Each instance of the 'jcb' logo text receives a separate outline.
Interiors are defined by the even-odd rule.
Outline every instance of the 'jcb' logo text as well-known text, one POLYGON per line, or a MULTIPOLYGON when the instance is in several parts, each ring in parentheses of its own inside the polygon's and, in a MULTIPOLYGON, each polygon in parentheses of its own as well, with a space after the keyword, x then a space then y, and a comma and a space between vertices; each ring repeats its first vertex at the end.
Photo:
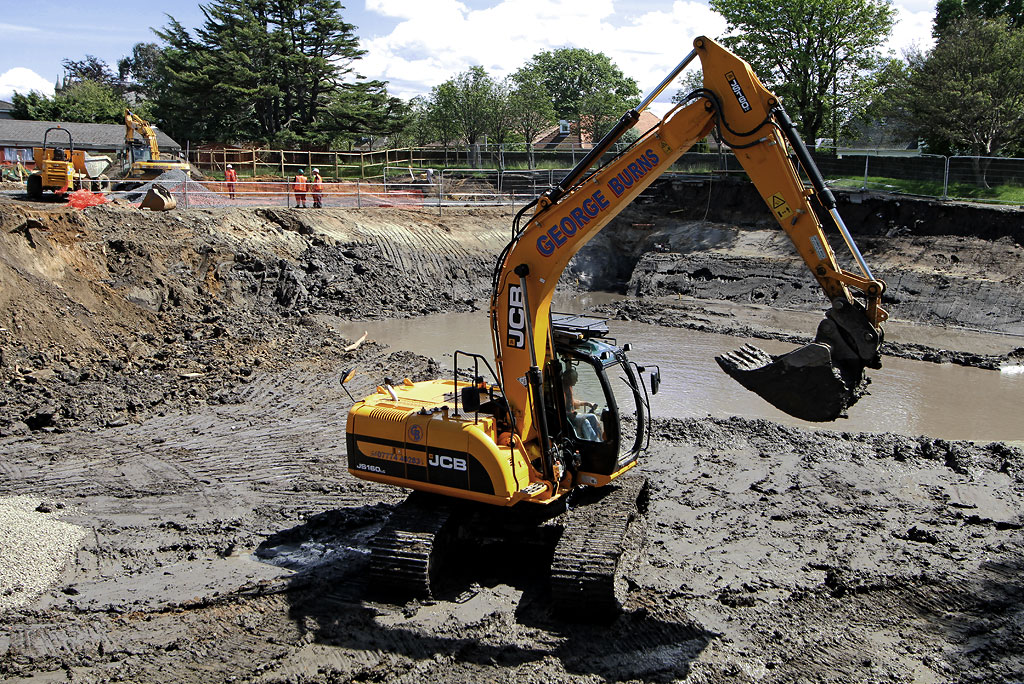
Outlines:
POLYGON ((731 71, 726 74, 726 78, 742 110, 745 112, 751 111, 751 106, 738 81, 734 72, 731 71))
POLYGON ((508 304, 508 323, 507 346, 521 349, 525 347, 525 336, 526 318, 525 307, 521 287, 517 285, 509 285, 508 304))
POLYGON ((467 471, 467 462, 465 458, 454 457, 436 454, 432 454, 429 459, 429 465, 457 471, 467 471))

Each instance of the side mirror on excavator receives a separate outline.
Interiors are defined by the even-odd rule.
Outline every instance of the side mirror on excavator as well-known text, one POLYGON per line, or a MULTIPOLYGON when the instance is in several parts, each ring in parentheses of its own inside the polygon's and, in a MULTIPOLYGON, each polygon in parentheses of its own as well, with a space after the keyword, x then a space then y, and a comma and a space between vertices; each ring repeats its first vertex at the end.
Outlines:
POLYGON ((651 369, 650 382, 651 391, 652 395, 656 395, 659 390, 661 381, 660 368, 655 365, 650 366, 638 366, 637 368, 638 372, 642 373, 646 372, 649 368, 651 369))
POLYGON ((342 388, 353 402, 354 403, 356 401, 347 388, 346 385, 354 376, 356 373, 355 367, 354 367, 342 373, 340 377, 340 383, 342 388))

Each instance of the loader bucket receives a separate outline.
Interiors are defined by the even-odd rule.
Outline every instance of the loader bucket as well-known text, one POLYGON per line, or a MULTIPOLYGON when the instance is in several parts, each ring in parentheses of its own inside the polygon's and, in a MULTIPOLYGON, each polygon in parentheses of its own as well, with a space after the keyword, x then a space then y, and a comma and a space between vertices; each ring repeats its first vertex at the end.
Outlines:
POLYGON ((149 209, 155 211, 164 211, 176 208, 176 201, 173 195, 167 189, 160 185, 154 183, 149 190, 140 205, 140 209, 149 209))
POLYGON ((817 422, 831 421, 844 416, 847 408, 859 398, 860 378, 854 373, 851 387, 833 361, 830 346, 815 342, 785 354, 773 357, 757 347, 748 344, 737 350, 718 356, 716 360, 723 370, 747 389, 754 392, 779 409, 797 418, 817 422))

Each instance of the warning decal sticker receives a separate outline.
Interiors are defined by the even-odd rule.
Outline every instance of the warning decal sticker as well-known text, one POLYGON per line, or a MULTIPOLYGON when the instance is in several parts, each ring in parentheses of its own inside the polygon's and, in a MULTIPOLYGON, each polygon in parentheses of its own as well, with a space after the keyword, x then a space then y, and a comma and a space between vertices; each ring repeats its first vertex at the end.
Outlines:
POLYGON ((768 198, 768 203, 771 209, 778 219, 783 219, 794 213, 781 194, 777 193, 768 198))

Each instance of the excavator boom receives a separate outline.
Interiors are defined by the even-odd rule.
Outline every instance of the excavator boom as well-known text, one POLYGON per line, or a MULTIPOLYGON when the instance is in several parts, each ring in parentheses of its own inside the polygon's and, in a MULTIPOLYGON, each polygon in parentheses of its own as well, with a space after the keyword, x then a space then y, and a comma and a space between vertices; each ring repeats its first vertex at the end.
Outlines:
POLYGON ((814 344, 775 360, 762 352, 732 353, 719 358, 720 366, 739 382, 790 414, 809 420, 835 420, 857 399, 865 367, 877 367, 885 312, 879 305, 884 283, 874 279, 837 212, 833 198, 777 98, 761 84, 747 63, 710 39, 703 37, 694 40, 695 49, 676 71, 696 56, 701 59, 705 84, 609 164, 591 172, 590 167, 612 143, 640 117, 638 109, 630 113, 567 178, 537 201, 535 212, 507 248, 496 272, 490 310, 495 355, 500 380, 525 442, 535 436, 541 404, 536 373, 553 354, 548 320, 554 287, 572 256, 684 153, 713 130, 734 153, 833 306, 818 330, 814 344), (841 269, 810 200, 815 197, 835 220, 860 267, 860 274, 841 269), (813 187, 807 188, 786 150, 792 146, 813 187), (864 297, 863 304, 852 296, 851 288, 864 297))

